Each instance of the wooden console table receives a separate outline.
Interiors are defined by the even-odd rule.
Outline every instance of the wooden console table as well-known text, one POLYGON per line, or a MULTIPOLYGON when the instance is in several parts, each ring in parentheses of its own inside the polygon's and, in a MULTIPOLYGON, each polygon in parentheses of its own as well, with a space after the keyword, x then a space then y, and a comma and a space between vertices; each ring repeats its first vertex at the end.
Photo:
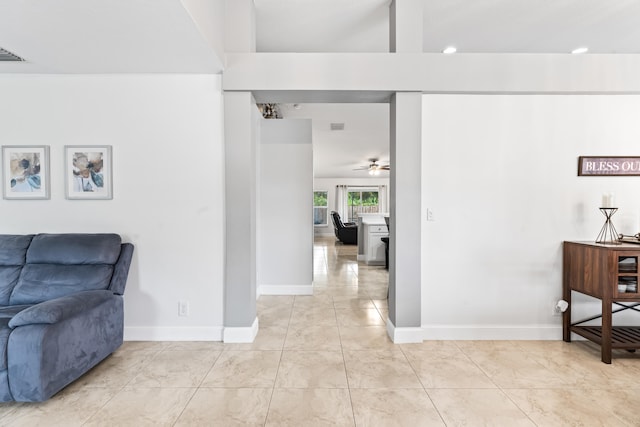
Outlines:
POLYGON ((603 362, 610 364, 612 349, 625 349, 631 351, 640 348, 640 326, 613 326, 612 314, 629 309, 640 312, 636 306, 640 305, 640 295, 638 287, 640 251, 640 245, 625 243, 618 245, 609 245, 586 242, 563 242, 563 299, 569 303, 569 308, 563 313, 563 339, 567 342, 571 342, 571 331, 601 346, 601 357, 603 362), (601 314, 575 322, 571 318, 571 291, 579 292, 601 300, 602 307, 601 314), (602 317, 601 326, 587 326, 582 324, 602 317), (617 306, 616 310, 611 309, 613 305, 617 306))

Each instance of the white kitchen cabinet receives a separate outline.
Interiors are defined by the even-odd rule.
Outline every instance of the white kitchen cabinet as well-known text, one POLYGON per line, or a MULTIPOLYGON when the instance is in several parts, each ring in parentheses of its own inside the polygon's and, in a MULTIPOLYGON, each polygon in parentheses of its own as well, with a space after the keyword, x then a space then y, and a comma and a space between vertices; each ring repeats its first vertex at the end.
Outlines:
POLYGON ((368 223, 364 222, 364 237, 365 261, 367 265, 385 265, 385 245, 380 238, 384 237, 388 237, 388 231, 385 223, 380 224, 374 223, 368 223))

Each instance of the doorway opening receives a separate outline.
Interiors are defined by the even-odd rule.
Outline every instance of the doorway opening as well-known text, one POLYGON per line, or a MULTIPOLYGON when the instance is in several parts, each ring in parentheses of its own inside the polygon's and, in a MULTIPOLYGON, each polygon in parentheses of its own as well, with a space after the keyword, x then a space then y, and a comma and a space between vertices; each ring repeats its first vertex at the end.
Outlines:
MULTIPOLYGON (((335 310, 349 311, 349 321, 354 326, 385 326, 388 312, 387 299, 389 278, 385 263, 385 244, 380 239, 389 235, 384 219, 389 213, 389 195, 390 173, 389 169, 390 107, 388 103, 311 103, 279 104, 279 110, 284 119, 312 119, 313 157, 313 187, 309 192, 313 197, 313 220, 314 228, 313 251, 313 297, 295 297, 299 301, 306 299, 330 303, 335 310), (351 223, 360 230, 353 234, 354 239, 341 240, 337 237, 332 212, 338 212, 343 223, 351 223), (362 232, 370 225, 362 223, 365 217, 377 219, 381 228, 366 236, 362 232), (375 248, 376 254, 367 259, 364 244, 372 239, 370 247, 375 248), (373 163, 381 168, 375 171, 369 167, 373 163)), ((347 312, 337 312, 338 318, 347 317, 347 312)))

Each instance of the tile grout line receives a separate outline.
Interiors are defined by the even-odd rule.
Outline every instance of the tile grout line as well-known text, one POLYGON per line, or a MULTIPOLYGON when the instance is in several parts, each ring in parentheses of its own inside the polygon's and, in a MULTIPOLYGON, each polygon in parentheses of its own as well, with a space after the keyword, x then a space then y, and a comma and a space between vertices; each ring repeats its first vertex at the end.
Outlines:
POLYGON ((399 345, 401 351, 418 380, 421 385, 423 390, 439 416, 445 426, 448 426, 442 415, 440 410, 435 403, 432 398, 421 379, 412 363, 409 358, 408 358, 402 345, 399 345))
POLYGON ((338 335, 340 342, 340 351, 342 355, 343 364, 344 368, 345 376, 351 409, 353 424, 355 426, 357 425, 356 420, 355 411, 353 403, 353 400, 351 392, 351 387, 347 370, 346 360, 344 354, 344 348, 342 342, 342 336, 340 326, 337 320, 337 314, 335 306, 335 301, 333 301, 334 311, 334 315, 336 319, 336 324, 338 324, 338 335))
MULTIPOLYGON (((454 343, 460 350, 480 371, 486 375, 489 379, 496 387, 509 401, 513 403, 516 408, 521 411, 523 415, 532 422, 533 425, 538 426, 538 424, 530 417, 528 413, 521 408, 511 397, 500 384, 497 383, 476 361, 473 357, 469 354, 454 341, 454 343)), ((543 366, 537 362, 540 366, 543 366)))
MULTIPOLYGON (((137 375, 132 376, 127 382, 120 387, 116 393, 108 399, 97 409, 88 417, 80 425, 85 425, 103 409, 109 403, 118 395, 123 392, 126 387, 137 375)), ((100 363, 104 362, 107 358, 104 358, 99 364, 94 366, 90 371, 86 372, 83 376, 89 374, 89 372, 97 367, 100 363)), ((158 350, 151 359, 152 360, 159 352, 158 350)), ((113 353, 108 356, 108 358, 113 357, 113 353)), ((80 389, 88 388, 86 386, 80 389)), ((104 388, 109 388, 108 386, 104 388)))
POLYGON ((285 345, 288 337, 291 325, 291 319, 293 315, 293 311, 295 304, 296 296, 294 296, 290 309, 289 317, 287 323, 287 331, 280 350, 280 357, 278 361, 278 365, 276 371, 270 396, 264 421, 262 426, 266 426, 267 422, 270 412, 274 394, 275 392, 276 384, 281 364, 285 349, 285 345))
POLYGON ((220 350, 212 350, 214 351, 218 351, 218 355, 213 362, 210 367, 199 382, 195 389, 195 390, 188 400, 178 416, 172 425, 172 427, 176 425, 195 396, 198 392, 198 391, 202 389, 202 385, 207 377, 214 367, 217 362, 223 354, 224 348, 220 350))

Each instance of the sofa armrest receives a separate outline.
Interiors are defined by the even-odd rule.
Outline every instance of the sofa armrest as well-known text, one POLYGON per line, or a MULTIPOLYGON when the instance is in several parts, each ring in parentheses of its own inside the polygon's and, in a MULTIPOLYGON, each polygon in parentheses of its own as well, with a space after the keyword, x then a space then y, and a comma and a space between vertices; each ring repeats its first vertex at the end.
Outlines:
POLYGON ((95 307, 107 300, 114 297, 113 292, 106 290, 93 290, 81 292, 50 300, 40 303, 23 310, 14 316, 9 322, 8 326, 13 329, 20 326, 35 324, 54 324, 72 317, 95 307))
MULTIPOLYGON (((24 402, 44 401, 78 378, 122 345, 123 339, 123 298, 108 291, 88 291, 83 297, 77 300, 68 296, 59 299, 64 301, 57 308, 61 321, 52 324, 40 323, 21 325, 11 331, 7 347, 7 378, 13 400, 24 402), (75 304, 82 305, 77 311, 71 306, 75 304), (74 315, 69 315, 74 311, 78 312, 74 315), (96 303, 101 299, 105 300, 100 303, 96 303)), ((42 320, 49 321, 51 317, 45 316, 42 320)), ((43 303, 33 308, 45 305, 43 303)))
POLYGON ((132 243, 125 243, 121 245, 121 252, 118 260, 115 265, 113 274, 109 288, 112 292, 119 295, 123 295, 125 289, 132 258, 134 247, 132 243))

